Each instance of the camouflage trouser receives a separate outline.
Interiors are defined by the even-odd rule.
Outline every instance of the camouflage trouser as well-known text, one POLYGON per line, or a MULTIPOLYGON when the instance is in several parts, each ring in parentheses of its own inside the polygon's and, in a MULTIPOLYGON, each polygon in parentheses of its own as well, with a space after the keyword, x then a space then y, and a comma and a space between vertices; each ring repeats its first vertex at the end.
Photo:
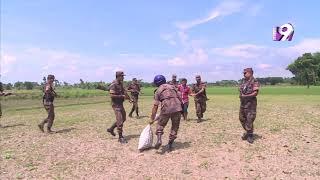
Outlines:
POLYGON ((181 112, 174 112, 176 113, 164 114, 160 114, 159 116, 157 128, 156 134, 163 134, 163 131, 169 120, 170 118, 172 123, 171 130, 169 137, 169 140, 173 140, 177 138, 177 135, 180 123, 181 116, 181 112))
POLYGON ((133 105, 130 113, 132 116, 132 114, 135 110, 137 115, 139 114, 138 101, 138 96, 134 95, 131 96, 131 97, 133 101, 133 105))
POLYGON ((256 117, 256 116, 257 98, 251 98, 249 99, 241 99, 241 103, 240 107, 239 118, 243 128, 248 132, 246 133, 253 133, 253 123, 256 117))
POLYGON ((112 106, 113 109, 116 117, 116 121, 112 126, 112 128, 118 127, 117 128, 118 133, 122 133, 123 131, 123 125, 126 120, 126 112, 123 106, 123 105, 119 106, 112 106))
POLYGON ((44 104, 44 107, 48 114, 48 115, 49 116, 40 123, 43 124, 43 125, 47 123, 47 128, 50 129, 52 127, 55 116, 54 107, 53 103, 49 103, 51 104, 44 104))
POLYGON ((197 117, 199 118, 203 118, 203 114, 205 113, 206 109, 206 101, 195 101, 195 105, 197 117))

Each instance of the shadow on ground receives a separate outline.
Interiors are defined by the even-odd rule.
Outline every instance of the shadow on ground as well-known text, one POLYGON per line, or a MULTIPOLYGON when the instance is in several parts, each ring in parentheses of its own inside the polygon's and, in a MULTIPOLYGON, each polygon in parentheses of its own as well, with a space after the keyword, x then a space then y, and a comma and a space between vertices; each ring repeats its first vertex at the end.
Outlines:
POLYGON ((175 142, 173 145, 173 149, 169 150, 168 146, 167 145, 163 146, 162 147, 161 152, 157 152, 157 154, 161 154, 162 155, 166 153, 167 151, 168 153, 181 149, 186 149, 191 147, 191 142, 175 142))
POLYGON ((264 138, 260 135, 256 134, 253 135, 254 140, 258 140, 264 138))
POLYGON ((56 133, 65 133, 72 132, 70 131, 77 129, 75 128, 71 127, 73 128, 68 128, 56 131, 56 133))
POLYGON ((140 137, 140 135, 138 134, 134 134, 136 135, 129 135, 125 137, 127 141, 131 140, 132 139, 136 139, 140 137))
MULTIPOLYGON (((197 123, 198 119, 193 118, 195 119, 188 119, 187 122, 193 122, 197 123)), ((208 119, 203 119, 199 122, 201 123, 206 121, 210 121, 212 119, 210 118, 206 118, 208 119)), ((182 123, 183 121, 186 122, 185 120, 181 120, 182 123)))
POLYGON ((10 128, 20 126, 27 126, 25 124, 19 123, 20 124, 16 124, 3 126, 0 125, 0 128, 10 128))

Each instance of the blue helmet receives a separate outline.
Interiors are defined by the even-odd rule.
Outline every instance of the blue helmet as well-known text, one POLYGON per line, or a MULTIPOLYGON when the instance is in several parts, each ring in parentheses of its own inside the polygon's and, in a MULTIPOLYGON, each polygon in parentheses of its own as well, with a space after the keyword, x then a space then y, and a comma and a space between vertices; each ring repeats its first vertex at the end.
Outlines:
POLYGON ((162 75, 156 75, 154 78, 154 79, 153 83, 158 87, 161 85, 166 83, 166 78, 162 75))

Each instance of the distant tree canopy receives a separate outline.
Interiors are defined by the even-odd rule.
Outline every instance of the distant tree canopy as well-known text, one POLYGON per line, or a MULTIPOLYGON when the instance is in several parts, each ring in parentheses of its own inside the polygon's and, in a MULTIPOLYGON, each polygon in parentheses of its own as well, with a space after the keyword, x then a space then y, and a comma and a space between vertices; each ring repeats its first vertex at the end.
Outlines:
MULTIPOLYGON (((320 52, 315 53, 306 53, 299 57, 292 63, 288 65, 286 69, 290 71, 294 76, 293 78, 273 77, 255 78, 263 85, 289 84, 308 85, 308 89, 310 85, 320 85, 320 52)), ((98 82, 87 82, 80 78, 79 83, 70 84, 63 81, 55 80, 55 86, 62 88, 70 88, 93 89, 97 89, 102 86, 107 87, 111 84, 102 81, 98 82)), ((41 83, 39 84, 36 82, 31 82, 27 81, 23 82, 18 81, 13 84, 10 83, 6 84, 0 82, 0 89, 5 90, 18 89, 16 90, 24 89, 28 90, 37 89, 42 89, 46 82, 46 77, 43 77, 41 83)), ((238 86, 240 79, 239 81, 231 80, 222 80, 214 83, 207 83, 208 86, 238 86)), ((153 87, 153 84, 148 82, 143 82, 143 80, 139 78, 138 83, 143 87, 153 87)), ((124 85, 127 86, 132 81, 124 81, 124 85)))
POLYGON ((292 63, 288 65, 287 70, 288 70, 295 76, 295 80, 301 85, 307 85, 309 89, 310 84, 311 85, 319 85, 320 83, 320 52, 318 52, 313 54, 309 53, 306 53, 299 57, 292 63))

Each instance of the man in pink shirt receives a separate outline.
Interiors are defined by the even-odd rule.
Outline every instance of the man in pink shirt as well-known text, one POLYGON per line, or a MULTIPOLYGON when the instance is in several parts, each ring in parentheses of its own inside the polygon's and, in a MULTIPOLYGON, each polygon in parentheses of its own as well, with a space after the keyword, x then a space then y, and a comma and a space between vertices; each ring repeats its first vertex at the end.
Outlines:
POLYGON ((187 79, 183 78, 181 81, 181 83, 178 87, 178 89, 181 93, 181 97, 183 105, 183 114, 184 120, 187 120, 188 111, 189 99, 189 94, 191 97, 192 93, 191 95, 191 90, 189 86, 187 84, 187 79))

